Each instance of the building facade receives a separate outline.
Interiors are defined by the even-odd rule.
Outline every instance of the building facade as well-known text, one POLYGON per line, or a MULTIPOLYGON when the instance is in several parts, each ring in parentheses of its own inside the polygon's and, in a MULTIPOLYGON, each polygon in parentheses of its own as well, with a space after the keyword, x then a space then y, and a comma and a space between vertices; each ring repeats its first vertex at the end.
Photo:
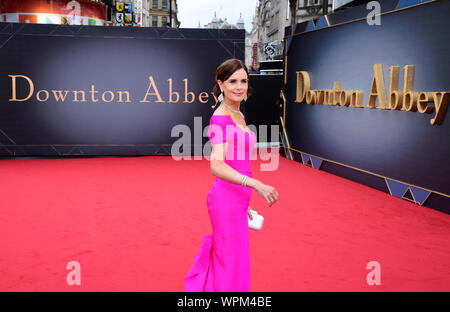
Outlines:
POLYGON ((227 18, 222 19, 217 17, 216 12, 214 12, 214 15, 210 22, 203 27, 203 28, 216 29, 244 29, 245 31, 245 23, 243 19, 242 18, 242 14, 240 14, 240 16, 236 23, 237 24, 233 24, 228 21, 227 18))
MULTIPOLYGON (((227 18, 221 19, 223 18, 218 18, 216 12, 214 12, 214 15, 209 23, 202 28, 217 29, 241 29, 245 31, 245 63, 250 71, 251 68, 247 65, 252 62, 250 60, 252 53, 252 45, 250 35, 252 35, 245 30, 245 22, 242 17, 242 13, 240 13, 240 17, 237 19, 236 24, 231 24, 233 23, 228 22, 227 18)), ((199 21, 198 28, 201 28, 199 21)))
POLYGON ((149 9, 150 27, 168 27, 177 28, 180 26, 180 22, 178 20, 178 15, 177 0, 149 0, 149 9))
POLYGON ((149 26, 149 19, 148 0, 100 0, 107 5, 108 17, 108 21, 105 25, 110 26, 147 27, 149 26))
POLYGON ((246 56, 246 64, 252 71, 256 71, 261 61, 277 59, 282 59, 283 51, 284 30, 286 26, 290 26, 290 13, 288 0, 260 0, 255 9, 255 13, 252 25, 252 29, 249 35, 250 54, 248 58, 246 56))
POLYGON ((61 24, 78 25, 96 25, 104 26, 107 21, 107 5, 99 1, 81 0, 76 1, 60 0, 10 0, 6 1, 0 1, 0 22, 17 23, 61 24))
POLYGON ((175 0, 10 0, 6 1, 0 1, 0 22, 5 22, 53 24, 107 26, 148 27, 179 27, 177 1, 175 0))
MULTIPOLYGON (((289 0, 290 8, 295 8, 295 14, 290 18, 294 17, 294 20, 292 20, 291 24, 300 23, 313 19, 319 18, 321 15, 325 15, 332 12, 333 8, 333 0, 289 0)), ((346 0, 348 2, 353 0, 346 0)), ((344 0, 340 0, 341 1, 346 1, 344 0)))
POLYGON ((249 54, 246 58, 246 65, 253 70, 257 70, 259 62, 271 60, 281 60, 283 56, 285 28, 293 24, 300 23, 318 18, 322 15, 331 13, 335 10, 344 6, 364 0, 259 0, 255 9, 255 13, 252 25, 252 29, 248 37, 249 54))

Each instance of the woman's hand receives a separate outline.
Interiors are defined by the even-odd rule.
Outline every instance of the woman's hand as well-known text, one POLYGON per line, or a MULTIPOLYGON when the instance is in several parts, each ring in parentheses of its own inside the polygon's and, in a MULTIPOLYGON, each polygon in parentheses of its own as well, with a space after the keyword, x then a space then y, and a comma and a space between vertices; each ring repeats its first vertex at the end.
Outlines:
POLYGON ((272 206, 278 199, 279 195, 277 191, 276 191, 274 187, 267 185, 264 184, 258 181, 255 185, 254 188, 257 192, 259 194, 265 199, 269 206, 272 206))

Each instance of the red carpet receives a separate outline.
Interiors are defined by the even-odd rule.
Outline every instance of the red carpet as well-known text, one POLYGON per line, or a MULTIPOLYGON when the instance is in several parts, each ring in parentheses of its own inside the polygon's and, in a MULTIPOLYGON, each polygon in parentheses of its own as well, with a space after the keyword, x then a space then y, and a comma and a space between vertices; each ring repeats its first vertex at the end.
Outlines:
MULTIPOLYGON (((203 235, 212 233, 205 199, 213 181, 207 160, 176 161, 169 157, 148 157, 124 158, 0 160, 0 291, 184 291, 183 280, 199 250, 203 235), (81 285, 69 286, 65 280, 69 270, 65 268, 69 261, 79 261, 81 268, 81 285)), ((257 193, 253 191, 251 207, 266 217, 262 232, 250 232, 251 276, 251 291, 450 291, 450 215, 408 202, 351 181, 281 158, 278 171, 260 172, 258 160, 253 162, 253 175, 264 183, 275 186, 281 197, 273 207, 267 207, 257 193), (368 286, 365 278, 370 271, 365 267, 369 261, 379 261, 381 270, 381 285, 368 286)))

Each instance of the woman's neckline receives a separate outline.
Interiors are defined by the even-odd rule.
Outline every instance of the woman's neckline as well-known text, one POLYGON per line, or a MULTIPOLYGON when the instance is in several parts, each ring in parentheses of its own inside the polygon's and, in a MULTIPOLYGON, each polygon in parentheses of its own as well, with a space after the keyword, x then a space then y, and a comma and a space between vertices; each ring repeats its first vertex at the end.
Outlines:
MULTIPOLYGON (((226 114, 218 114, 214 115, 214 114, 211 116, 227 116, 231 119, 235 126, 241 130, 242 131, 246 133, 251 134, 251 133, 239 127, 236 123, 231 116, 232 115, 226 114)), ((245 121, 245 116, 243 115, 242 115, 244 119, 245 121)), ((245 127, 248 128, 248 126, 245 127)))

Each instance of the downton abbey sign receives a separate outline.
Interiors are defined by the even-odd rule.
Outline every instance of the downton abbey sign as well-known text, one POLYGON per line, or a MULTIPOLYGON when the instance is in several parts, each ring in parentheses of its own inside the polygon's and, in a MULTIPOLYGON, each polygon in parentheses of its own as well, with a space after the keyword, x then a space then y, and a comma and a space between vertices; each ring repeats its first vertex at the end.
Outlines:
MULTIPOLYGON (((131 103, 135 100, 129 90, 108 90, 98 91, 93 83, 89 90, 36 90, 35 84, 31 78, 25 75, 8 75, 11 80, 11 95, 10 102, 23 102, 31 100, 35 100, 39 102, 46 102, 53 99, 55 102, 90 103, 102 102, 105 103, 131 103), (26 95, 19 98, 17 84, 18 79, 22 79, 22 83, 28 84, 25 91, 26 95)), ((173 78, 167 79, 167 90, 163 92, 161 86, 158 86, 152 75, 147 78, 149 79, 147 90, 143 90, 142 94, 138 96, 139 103, 192 103, 197 100, 201 103, 207 103, 210 96, 208 92, 200 92, 197 96, 194 92, 189 91, 187 78, 183 79, 184 88, 183 92, 173 91, 173 78)))
POLYGON ((395 110, 433 114, 433 117, 429 120, 432 125, 441 124, 444 119, 450 97, 450 93, 442 91, 430 92, 420 92, 413 90, 414 70, 414 65, 408 65, 404 66, 404 78, 403 89, 399 91, 399 66, 391 66, 389 69, 390 73, 389 90, 387 94, 385 85, 382 64, 375 64, 373 77, 368 100, 366 106, 363 105, 363 91, 359 90, 341 90, 341 82, 335 81, 333 89, 319 90, 311 90, 310 78, 308 72, 302 71, 297 71, 296 98, 295 102, 299 103, 333 105, 337 106, 358 107, 362 107, 391 110, 395 110))

